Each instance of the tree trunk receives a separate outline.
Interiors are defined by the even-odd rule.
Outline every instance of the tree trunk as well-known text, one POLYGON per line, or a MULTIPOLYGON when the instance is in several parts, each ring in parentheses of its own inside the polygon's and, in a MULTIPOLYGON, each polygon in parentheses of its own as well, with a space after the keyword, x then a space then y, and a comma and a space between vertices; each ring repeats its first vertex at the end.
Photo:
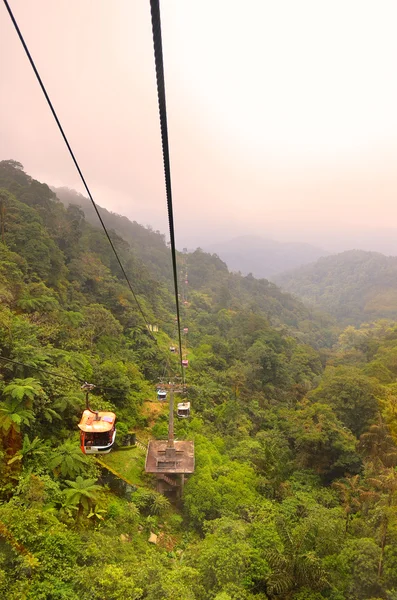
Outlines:
POLYGON ((350 520, 350 511, 348 511, 346 515, 345 531, 345 535, 347 535, 348 531, 349 524, 350 520))
POLYGON ((385 520, 384 520, 382 529, 383 529, 382 533, 381 542, 381 554, 379 562, 378 571, 378 578, 380 578, 382 574, 383 570, 383 565, 385 549, 387 537, 388 529, 388 519, 387 516, 385 520))

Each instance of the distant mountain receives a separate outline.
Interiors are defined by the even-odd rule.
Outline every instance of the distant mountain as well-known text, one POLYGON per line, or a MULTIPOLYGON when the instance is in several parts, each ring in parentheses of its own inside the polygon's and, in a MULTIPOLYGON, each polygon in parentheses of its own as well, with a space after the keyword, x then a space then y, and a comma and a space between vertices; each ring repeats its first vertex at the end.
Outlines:
POLYGON ((287 243, 279 242, 259 236, 242 236, 226 242, 216 244, 206 247, 206 251, 217 254, 228 266, 231 271, 239 271, 245 275, 251 273, 258 278, 270 278, 276 274, 314 261, 323 256, 328 256, 328 252, 317 247, 303 243, 287 243))
POLYGON ((316 262, 276 276, 271 279, 285 290, 296 295, 305 302, 330 313, 343 322, 356 324, 382 318, 397 319, 397 257, 388 257, 380 253, 357 250, 351 250, 339 254, 321 258, 316 262))

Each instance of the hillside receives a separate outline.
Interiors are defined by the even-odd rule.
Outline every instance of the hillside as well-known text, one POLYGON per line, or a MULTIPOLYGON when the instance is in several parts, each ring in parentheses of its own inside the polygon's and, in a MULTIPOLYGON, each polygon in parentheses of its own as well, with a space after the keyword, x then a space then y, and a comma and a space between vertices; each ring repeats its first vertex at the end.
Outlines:
MULTIPOLYGON (((299 323, 305 321, 309 323, 306 338, 315 343, 318 339, 320 330, 325 324, 332 325, 330 320, 324 314, 314 318, 312 313, 299 301, 284 293, 274 284, 264 279, 258 280, 251 275, 245 276, 235 273, 230 273, 226 264, 215 254, 206 253, 198 249, 186 256, 179 254, 181 267, 187 262, 189 277, 189 286, 194 294, 198 292, 208 295, 206 302, 211 298, 210 304, 215 303, 216 308, 238 310, 245 306, 261 312, 274 326, 287 326, 299 331, 299 323)), ((124 217, 108 211, 102 207, 98 207, 106 226, 127 242, 136 263, 145 268, 151 276, 164 285, 172 292, 173 288, 171 269, 170 251, 165 242, 165 236, 124 217)), ((89 199, 68 188, 52 188, 65 206, 80 206, 88 223, 96 228, 101 229, 97 216, 89 199)), ((192 308, 196 306, 194 301, 192 308)), ((302 337, 301 331, 298 336, 302 337)))
POLYGON ((285 290, 293 294, 309 305, 328 312, 334 316, 343 323, 353 323, 357 324, 381 318, 397 319, 397 257, 387 257, 379 253, 353 250, 322 258, 312 264, 276 276, 271 278, 285 290))
POLYGON ((300 243, 283 243, 257 236, 247 236, 239 237, 229 241, 211 245, 206 250, 217 253, 226 263, 230 270, 246 275, 251 273, 258 278, 271 278, 276 274, 315 261, 321 256, 325 256, 329 253, 310 244, 300 243))
MULTIPOLYGON (((156 493, 152 478, 144 472, 145 446, 121 447, 129 430, 144 441, 167 436, 168 406, 155 400, 159 379, 171 380, 179 370, 177 356, 168 350, 175 341, 175 308, 169 282, 152 274, 159 265, 153 252, 149 266, 117 232, 110 232, 148 319, 160 325, 154 341, 149 334, 102 231, 88 222, 79 206, 62 204, 48 186, 29 177, 16 161, 1 161, 0 168, 0 591, 7 600, 172 600, 356 600, 393 599, 397 586, 397 539, 396 428, 397 326, 383 322, 339 332, 326 316, 313 317, 305 306, 267 281, 230 273, 221 258, 198 250, 178 258, 183 273, 188 269, 188 303, 183 305, 184 347, 190 362, 185 374, 192 411, 190 419, 174 419, 177 440, 195 440, 195 471, 186 482, 181 502, 156 493), (80 386, 85 380, 96 385, 89 400, 93 409, 117 413, 117 448, 99 462, 80 452, 77 427, 85 401, 80 386), (122 491, 111 484, 111 476, 126 484, 122 491)), ((151 233, 142 228, 140 234, 150 247, 151 233)))
MULTIPOLYGON (((156 230, 156 232, 139 224, 135 221, 131 221, 126 217, 112 212, 98 205, 98 209, 107 228, 114 231, 128 243, 137 259, 141 260, 151 272, 153 276, 164 278, 171 280, 171 263, 169 257, 169 252, 165 242, 165 236, 156 230)), ((52 190, 67 208, 70 204, 80 206, 88 223, 96 227, 100 227, 99 220, 90 200, 74 190, 64 187, 51 187, 52 190)))

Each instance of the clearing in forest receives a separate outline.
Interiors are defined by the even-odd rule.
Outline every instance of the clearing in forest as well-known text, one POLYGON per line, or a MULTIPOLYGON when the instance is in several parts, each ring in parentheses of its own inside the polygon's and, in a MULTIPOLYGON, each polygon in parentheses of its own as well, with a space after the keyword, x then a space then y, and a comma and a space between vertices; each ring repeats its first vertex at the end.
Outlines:
POLYGON ((109 454, 100 457, 102 461, 123 477, 133 483, 139 486, 145 485, 142 476, 144 472, 145 456, 145 451, 135 446, 134 446, 126 450, 114 450, 109 454))

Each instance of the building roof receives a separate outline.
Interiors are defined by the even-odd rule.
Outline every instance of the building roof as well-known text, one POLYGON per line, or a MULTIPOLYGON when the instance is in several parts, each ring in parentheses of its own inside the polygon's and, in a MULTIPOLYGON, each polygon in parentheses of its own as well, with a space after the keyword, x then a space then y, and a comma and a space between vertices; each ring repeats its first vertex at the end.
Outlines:
POLYGON ((102 412, 94 413, 88 410, 84 410, 81 420, 78 426, 82 431, 87 432, 100 433, 110 431, 113 427, 116 419, 116 415, 112 412, 102 412))
POLYGON ((194 441, 178 440, 174 440, 174 447, 169 447, 168 440, 151 440, 149 443, 146 458, 145 471, 149 473, 193 473, 195 468, 194 449, 194 441))

